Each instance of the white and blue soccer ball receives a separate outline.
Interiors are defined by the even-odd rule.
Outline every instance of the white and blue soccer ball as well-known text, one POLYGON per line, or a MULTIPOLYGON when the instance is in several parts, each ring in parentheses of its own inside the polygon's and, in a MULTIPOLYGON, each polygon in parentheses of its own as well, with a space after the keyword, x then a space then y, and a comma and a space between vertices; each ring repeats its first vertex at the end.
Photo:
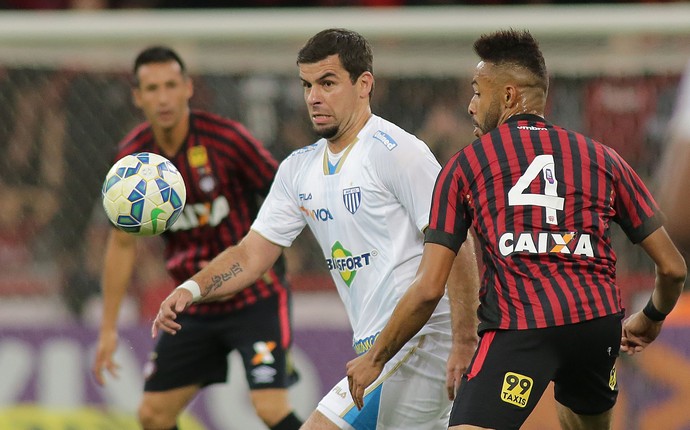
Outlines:
POLYGON ((116 162, 107 174, 102 187, 102 203, 106 214, 111 223, 121 230, 134 235, 147 236, 158 235, 172 226, 183 210, 186 200, 186 189, 182 175, 168 159, 158 154, 143 152, 125 156, 116 162))

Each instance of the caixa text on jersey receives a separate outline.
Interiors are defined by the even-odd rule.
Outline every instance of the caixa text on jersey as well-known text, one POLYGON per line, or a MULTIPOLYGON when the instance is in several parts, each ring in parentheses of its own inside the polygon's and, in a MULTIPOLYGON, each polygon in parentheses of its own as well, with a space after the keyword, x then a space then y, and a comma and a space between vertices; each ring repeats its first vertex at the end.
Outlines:
POLYGON ((591 238, 589 234, 582 234, 575 232, 506 232, 501 235, 498 242, 500 252, 504 257, 516 253, 543 254, 558 253, 594 257, 593 248, 591 242, 591 238))

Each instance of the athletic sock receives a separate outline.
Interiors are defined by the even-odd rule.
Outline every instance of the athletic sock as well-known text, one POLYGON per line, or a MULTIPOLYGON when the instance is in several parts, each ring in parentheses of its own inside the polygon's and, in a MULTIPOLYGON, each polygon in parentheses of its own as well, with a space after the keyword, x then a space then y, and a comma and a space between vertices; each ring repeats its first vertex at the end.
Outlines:
POLYGON ((297 430, 301 427, 302 423, 295 415, 293 411, 285 417, 285 418, 275 425, 269 428, 272 430, 297 430))

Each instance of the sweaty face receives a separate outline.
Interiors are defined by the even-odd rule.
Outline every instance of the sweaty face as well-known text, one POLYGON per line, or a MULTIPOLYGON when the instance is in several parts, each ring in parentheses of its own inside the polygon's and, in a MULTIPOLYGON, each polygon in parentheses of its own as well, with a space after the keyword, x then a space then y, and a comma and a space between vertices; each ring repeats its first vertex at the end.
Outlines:
POLYGON ((472 122, 474 127, 474 136, 480 137, 497 127, 503 112, 501 87, 497 84, 496 79, 495 72, 489 64, 480 61, 476 69, 472 83, 473 91, 473 95, 468 107, 468 112, 472 118, 472 122))
POLYGON ((337 54, 315 63, 299 64, 299 72, 304 91, 304 97, 312 124, 315 131, 318 135, 331 141, 336 140, 347 130, 354 120, 359 95, 357 85, 352 83, 348 72, 343 67, 337 54))
POLYGON ((138 69, 137 74, 139 85, 134 91, 135 104, 141 109, 154 128, 169 130, 174 128, 188 113, 188 103, 193 93, 191 80, 182 74, 180 66, 176 61, 161 63, 152 63, 143 65, 138 69))

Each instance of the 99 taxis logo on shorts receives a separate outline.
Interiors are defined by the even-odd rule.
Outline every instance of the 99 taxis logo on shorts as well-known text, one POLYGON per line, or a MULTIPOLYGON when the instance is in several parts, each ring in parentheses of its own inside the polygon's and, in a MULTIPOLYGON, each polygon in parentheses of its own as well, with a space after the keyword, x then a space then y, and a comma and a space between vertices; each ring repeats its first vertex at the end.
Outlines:
POLYGON ((501 400, 519 407, 524 407, 527 405, 533 384, 533 379, 524 375, 511 372, 507 372, 505 375, 501 392, 501 400))

